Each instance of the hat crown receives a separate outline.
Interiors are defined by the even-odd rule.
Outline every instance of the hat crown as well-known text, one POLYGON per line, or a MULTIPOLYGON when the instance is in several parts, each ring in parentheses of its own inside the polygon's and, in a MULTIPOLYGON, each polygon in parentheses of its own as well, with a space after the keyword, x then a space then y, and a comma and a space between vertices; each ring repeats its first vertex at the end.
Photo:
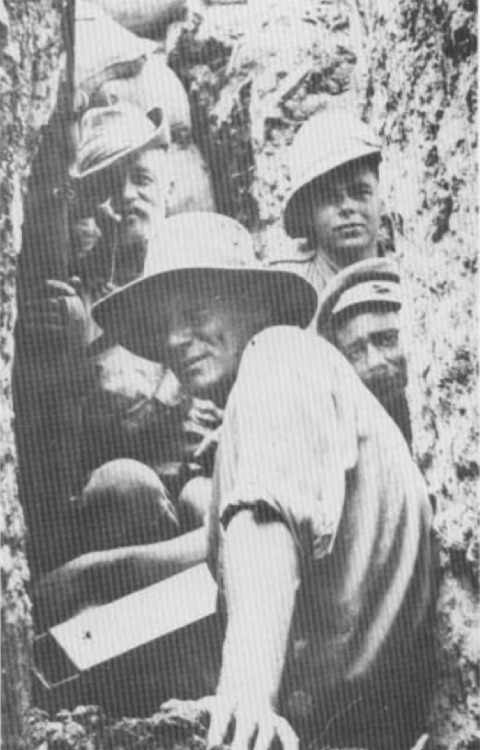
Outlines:
POLYGON ((367 124, 357 118, 352 112, 344 110, 328 110, 316 114, 305 123, 297 134, 290 150, 290 169, 292 188, 285 207, 284 220, 286 231, 293 237, 305 236, 304 226, 298 214, 301 206, 300 194, 306 186, 334 169, 354 160, 369 156, 381 157, 381 147, 378 138, 367 124))
POLYGON ((317 322, 319 331, 327 334, 332 322, 333 317, 344 310, 360 304, 377 303, 383 305, 390 305, 398 308, 402 307, 401 288, 401 281, 397 263, 390 259, 376 257, 357 262, 343 269, 331 279, 324 290, 320 300, 317 322))
POLYGON ((166 311, 172 303, 172 296, 181 295, 187 300, 218 293, 226 294, 226 300, 240 299, 242 305, 249 305, 256 300, 268 300, 266 307, 272 325, 295 325, 306 327, 311 321, 317 306, 317 293, 308 281, 296 274, 264 267, 255 259, 253 242, 248 231, 238 222, 226 216, 207 212, 180 214, 164 221, 162 230, 148 253, 143 277, 121 288, 95 304, 92 309, 93 319, 116 340, 140 356, 160 361, 165 354, 168 315, 166 311))
POLYGON ((154 122, 141 108, 128 102, 122 102, 116 104, 100 107, 94 107, 86 111, 82 118, 80 126, 80 137, 77 149, 76 170, 79 176, 103 164, 112 162, 123 156, 148 144, 167 145, 169 136, 162 126, 163 116, 159 107, 157 111, 160 122, 158 127, 154 122))
POLYGON ((291 171, 294 182, 301 181, 305 175, 315 175, 320 176, 327 171, 351 160, 365 156, 367 152, 380 154, 381 150, 380 142, 368 125, 350 113, 339 111, 317 114, 306 123, 298 133, 292 146, 291 155, 291 171))
POLYGON ((237 221, 224 215, 207 212, 193 212, 174 216, 165 220, 159 237, 154 240, 147 256, 144 271, 145 277, 168 271, 192 268, 223 268, 227 269, 244 268, 257 268, 261 266, 255 257, 253 241, 248 231, 237 221))

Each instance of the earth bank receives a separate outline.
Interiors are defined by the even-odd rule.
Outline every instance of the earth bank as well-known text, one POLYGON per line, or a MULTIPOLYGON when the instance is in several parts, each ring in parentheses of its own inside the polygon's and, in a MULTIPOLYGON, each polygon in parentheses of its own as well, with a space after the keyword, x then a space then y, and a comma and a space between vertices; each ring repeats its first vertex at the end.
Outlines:
MULTIPOLYGON (((437 506, 436 524, 441 551, 441 588, 438 609, 439 678, 431 724, 434 750, 473 750, 480 747, 478 728, 478 588, 479 570, 477 493, 478 471, 476 274, 478 241, 476 195, 476 5, 469 1, 426 0, 334 2, 327 0, 253 0, 248 4, 203 6, 170 28, 167 44, 171 66, 179 73, 189 93, 197 140, 212 168, 219 210, 243 221, 255 234, 259 256, 293 250, 278 221, 289 184, 287 148, 300 124, 321 105, 354 106, 381 131, 385 144, 382 178, 385 200, 385 233, 396 242, 411 299, 410 394, 415 436, 415 451, 437 506)), ((10 385, 15 309, 15 267, 21 241, 22 205, 30 164, 53 103, 60 50, 58 4, 48 0, 26 5, 9 2, 0 8, 1 85, 1 188, 0 227, 3 256, 1 265, 2 327, 2 552, 3 739, 6 748, 94 748, 203 747, 204 723, 184 707, 142 720, 111 721, 96 709, 82 708, 50 718, 28 709, 31 632, 22 516, 18 501, 10 385)))

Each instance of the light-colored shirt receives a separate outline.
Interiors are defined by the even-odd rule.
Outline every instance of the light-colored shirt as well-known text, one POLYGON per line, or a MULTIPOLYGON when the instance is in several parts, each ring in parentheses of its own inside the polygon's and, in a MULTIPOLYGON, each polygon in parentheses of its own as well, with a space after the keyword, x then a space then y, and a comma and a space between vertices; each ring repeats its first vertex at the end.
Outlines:
POLYGON ((106 461, 122 457, 134 458, 155 467, 165 462, 181 459, 181 446, 183 442, 182 426, 184 411, 179 383, 171 371, 161 364, 148 361, 115 344, 101 347, 102 338, 91 347, 89 359, 90 378, 83 402, 83 430, 82 451, 85 474, 106 461))
POLYGON ((324 254, 315 249, 311 250, 303 249, 294 256, 286 258, 272 259, 268 260, 267 265, 275 270, 288 271, 301 276, 307 280, 315 289, 320 297, 324 290, 327 284, 341 269, 338 265, 324 254))
POLYGON ((398 428, 362 383, 344 357, 322 338, 292 327, 277 327, 264 330, 249 342, 241 360, 237 379, 228 400, 217 455, 209 533, 211 562, 222 586, 222 547, 225 533, 222 523, 236 506, 267 507, 289 527, 298 551, 301 579, 284 676, 286 714, 300 694, 313 704, 346 685, 355 689, 385 669, 398 676, 407 649, 424 625, 433 596, 431 533, 432 516, 425 483, 398 428))

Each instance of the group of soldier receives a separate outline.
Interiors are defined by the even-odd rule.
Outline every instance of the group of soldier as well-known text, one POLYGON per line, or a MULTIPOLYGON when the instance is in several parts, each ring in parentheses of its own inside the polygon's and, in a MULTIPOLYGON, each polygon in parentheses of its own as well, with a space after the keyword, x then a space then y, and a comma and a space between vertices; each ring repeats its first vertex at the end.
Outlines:
POLYGON ((216 213, 213 191, 199 151, 189 140, 186 151, 174 146, 168 98, 149 105, 135 76, 108 80, 97 87, 79 121, 75 154, 69 169, 76 196, 69 267, 75 278, 51 278, 28 289, 20 301, 16 338, 15 391, 20 448, 23 452, 29 504, 53 502, 54 511, 30 510, 33 593, 39 629, 54 624, 91 605, 115 599, 208 559, 220 587, 219 613, 226 623, 222 665, 216 695, 211 702, 210 746, 221 745, 231 728, 235 750, 267 748, 276 738, 289 750, 296 748, 298 735, 374 748, 410 748, 423 731, 433 676, 431 618, 434 601, 434 555, 431 537, 432 516, 426 488, 411 455, 411 429, 406 396, 407 370, 401 335, 402 294, 398 266, 382 252, 379 236, 381 206, 379 185, 380 143, 369 127, 347 111, 322 110, 301 127, 292 145, 292 187, 282 215, 287 235, 305 241, 295 257, 258 262, 250 233, 234 219, 216 213), (186 180, 178 180, 179 158, 186 166, 186 180), (57 449, 66 459, 58 477, 57 449))

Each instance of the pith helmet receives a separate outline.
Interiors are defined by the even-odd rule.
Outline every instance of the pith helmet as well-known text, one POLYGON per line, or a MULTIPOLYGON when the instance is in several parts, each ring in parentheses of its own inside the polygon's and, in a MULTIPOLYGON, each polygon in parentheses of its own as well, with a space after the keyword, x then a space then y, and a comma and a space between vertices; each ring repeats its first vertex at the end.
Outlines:
POLYGON ((334 332, 335 318, 348 309, 361 311, 378 309, 387 310, 398 309, 402 306, 401 285, 398 267, 394 261, 386 258, 371 258, 353 264, 342 270, 330 280, 321 296, 317 320, 317 327, 319 332, 328 338, 332 338, 334 332))
POLYGON ((127 102, 123 102, 110 106, 91 108, 83 115, 80 126, 80 138, 78 143, 76 160, 70 171, 71 178, 82 180, 97 174, 123 159, 149 146, 167 148, 169 141, 168 126, 165 122, 161 108, 157 108, 147 115, 138 107, 127 102))
POLYGON ((303 192, 311 183, 324 176, 341 165, 369 156, 381 158, 380 142, 368 125, 358 119, 351 112, 337 111, 325 111, 317 114, 304 124, 296 136, 291 148, 291 171, 292 187, 284 210, 284 225, 287 232, 291 237, 304 237, 306 233, 303 219, 302 204, 304 197, 303 192))
POLYGON ((150 249, 143 277, 118 290, 94 305, 92 312, 95 321, 118 342, 137 354, 148 359, 163 361, 165 348, 167 315, 173 296, 182 295, 190 299, 220 296, 228 300, 239 300, 247 309, 259 300, 263 301, 271 316, 271 325, 295 325, 306 327, 314 316, 317 305, 317 294, 313 287, 301 277, 285 271, 274 271, 262 266, 255 258, 252 240, 247 230, 235 220, 225 216, 208 212, 193 212, 175 216, 164 221, 164 229, 154 248, 150 249))

